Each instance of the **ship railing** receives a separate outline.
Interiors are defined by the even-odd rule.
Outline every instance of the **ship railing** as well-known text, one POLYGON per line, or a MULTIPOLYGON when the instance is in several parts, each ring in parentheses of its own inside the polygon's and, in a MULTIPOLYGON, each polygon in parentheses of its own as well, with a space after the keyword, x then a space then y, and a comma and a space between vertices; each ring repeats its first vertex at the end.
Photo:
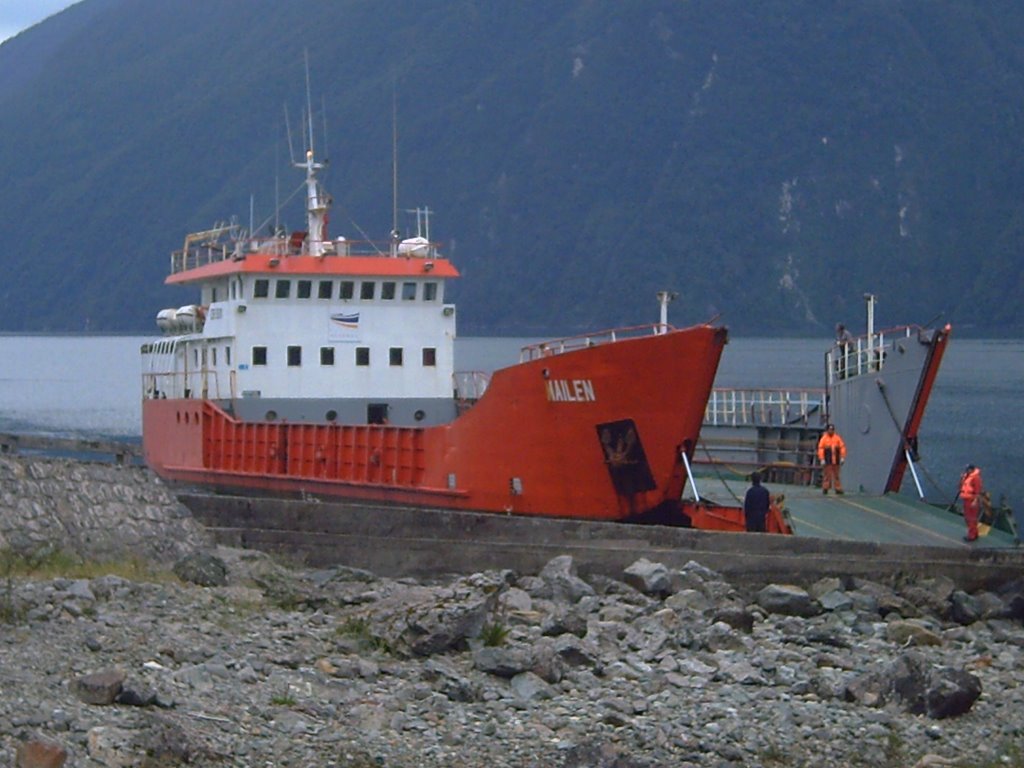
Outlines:
POLYGON ((771 389, 713 388, 705 407, 704 424, 710 426, 778 426, 795 425, 812 426, 820 423, 824 416, 823 406, 825 394, 824 389, 771 389))
POLYGON ((262 253, 280 257, 293 255, 314 254, 324 257, 346 257, 355 256, 368 257, 441 259, 439 243, 421 242, 350 240, 342 237, 319 241, 309 241, 304 232, 250 237, 240 235, 235 225, 219 225, 213 229, 187 235, 183 249, 171 253, 170 273, 175 274, 214 263, 230 260, 244 260, 248 254, 262 253))
POLYGON ((219 372, 206 368, 184 372, 144 372, 142 380, 143 399, 154 399, 182 398, 189 399, 228 399, 234 397, 234 384, 233 377, 229 377, 229 381, 223 384, 219 372))
POLYGON ((521 348, 520 357, 520 362, 524 362, 575 350, 642 336, 663 334, 675 329, 671 326, 660 323, 651 323, 642 325, 625 327, 600 331, 593 333, 567 337, 531 344, 521 348))
POLYGON ((847 342, 837 342, 826 352, 825 359, 826 378, 830 387, 836 381, 883 371, 888 353, 894 348, 896 340, 918 334, 923 330, 920 326, 902 326, 858 337, 847 342))

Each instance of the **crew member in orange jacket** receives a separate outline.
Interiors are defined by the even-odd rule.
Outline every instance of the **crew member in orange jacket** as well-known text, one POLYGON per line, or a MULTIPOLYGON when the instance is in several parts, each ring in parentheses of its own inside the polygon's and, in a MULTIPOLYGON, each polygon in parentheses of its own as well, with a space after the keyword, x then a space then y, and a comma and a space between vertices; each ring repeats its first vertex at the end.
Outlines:
POLYGON ((834 424, 829 424, 826 431, 820 438, 817 448, 817 456, 823 467, 822 484, 823 494, 827 494, 829 488, 833 488, 837 494, 844 494, 840 476, 840 467, 845 462, 846 454, 846 446, 840 435, 835 432, 834 424))
POLYGON ((967 528, 967 534, 963 539, 969 543, 975 541, 978 537, 979 500, 982 493, 983 487, 980 468, 976 467, 972 464, 968 464, 962 476, 960 484, 960 494, 963 504, 963 513, 967 528))

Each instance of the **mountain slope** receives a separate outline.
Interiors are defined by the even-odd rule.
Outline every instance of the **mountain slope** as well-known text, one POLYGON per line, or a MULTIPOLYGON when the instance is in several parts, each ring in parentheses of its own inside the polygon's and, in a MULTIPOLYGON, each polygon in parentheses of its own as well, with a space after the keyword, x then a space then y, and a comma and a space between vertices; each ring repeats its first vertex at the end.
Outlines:
MULTIPOLYGON (((654 320, 658 289, 679 291, 669 317, 679 325, 718 316, 740 333, 828 333, 837 319, 857 323, 863 291, 879 294, 882 324, 945 317, 963 329, 992 334, 1024 331, 1016 299, 1022 284, 1024 68, 1024 8, 1010 2, 872 0, 826 9, 810 1, 650 0, 627 4, 526 0, 511 5, 459 0, 424 2, 217 0, 197 5, 161 0, 87 0, 0 47, 0 253, 7 277, 0 286, 0 330, 146 330, 158 308, 189 302, 192 296, 162 286, 169 254, 187 233, 231 216, 274 221, 274 199, 286 200, 302 181, 289 166, 284 105, 294 132, 305 101, 304 51, 308 51, 316 111, 325 111, 335 234, 383 236, 391 227, 392 96, 398 111, 400 209, 430 204, 433 235, 445 241, 464 277, 454 289, 464 333, 546 333, 654 320)), ((279 216, 289 227, 301 227, 301 211, 293 198, 279 216)))

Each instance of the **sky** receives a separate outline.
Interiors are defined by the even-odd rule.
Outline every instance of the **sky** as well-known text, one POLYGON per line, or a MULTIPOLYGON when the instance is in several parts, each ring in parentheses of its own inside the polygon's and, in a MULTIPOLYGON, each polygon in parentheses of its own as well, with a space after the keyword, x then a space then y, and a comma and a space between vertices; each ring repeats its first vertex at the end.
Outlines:
POLYGON ((54 14, 66 7, 73 4, 77 0, 0 0, 0 43, 8 38, 54 14))

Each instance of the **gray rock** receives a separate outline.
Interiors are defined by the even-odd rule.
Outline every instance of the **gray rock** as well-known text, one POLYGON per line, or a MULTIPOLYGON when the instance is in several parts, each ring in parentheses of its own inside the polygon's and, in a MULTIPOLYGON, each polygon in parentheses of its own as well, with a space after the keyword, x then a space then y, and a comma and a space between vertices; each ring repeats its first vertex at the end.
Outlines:
POLYGON ((545 596, 557 601, 575 603, 587 596, 592 596, 596 594, 593 588, 577 575, 575 565, 571 556, 563 555, 552 559, 544 566, 539 575, 545 587, 545 596))
POLYGON ((941 636, 926 626, 919 620, 895 620, 886 625, 886 636, 889 641, 904 646, 940 646, 943 642, 941 636))
POLYGON ((524 702, 531 702, 552 698, 552 693, 549 685, 536 674, 528 671, 514 675, 510 681, 510 687, 517 698, 524 702))
POLYGON ((852 609, 854 603, 853 599, 844 592, 837 590, 831 590, 819 596, 815 596, 818 601, 825 610, 830 611, 840 611, 852 609))
POLYGON ((983 612, 981 601, 960 590, 955 590, 950 597, 949 615, 952 620, 963 625, 972 624, 981 619, 983 612))
POLYGON ((942 719, 962 715, 969 711, 982 693, 982 686, 979 678, 965 670, 944 667, 939 669, 931 670, 925 695, 925 711, 928 716, 937 719, 942 719))
POLYGON ((518 674, 531 670, 534 664, 534 655, 530 648, 522 646, 512 646, 498 647, 481 646, 473 649, 473 663, 476 669, 501 677, 511 678, 518 674))
POLYGON ((807 591, 795 585, 777 584, 770 584, 761 589, 757 595, 757 604, 769 612, 792 616, 811 617, 821 613, 821 606, 810 595, 807 591))
POLYGON ((209 587, 224 586, 227 582, 227 566, 224 561, 209 552, 197 551, 190 554, 176 562, 173 567, 174 573, 183 581, 209 587))
POLYGON ((99 705, 112 705, 120 693, 127 675, 122 669, 109 669, 98 672, 83 675, 73 679, 70 684, 70 691, 86 704, 99 705))
POLYGON ((672 576, 668 568, 662 564, 649 561, 645 558, 640 558, 625 569, 623 573, 623 581, 645 594, 663 596, 671 593, 673 587, 672 576))

